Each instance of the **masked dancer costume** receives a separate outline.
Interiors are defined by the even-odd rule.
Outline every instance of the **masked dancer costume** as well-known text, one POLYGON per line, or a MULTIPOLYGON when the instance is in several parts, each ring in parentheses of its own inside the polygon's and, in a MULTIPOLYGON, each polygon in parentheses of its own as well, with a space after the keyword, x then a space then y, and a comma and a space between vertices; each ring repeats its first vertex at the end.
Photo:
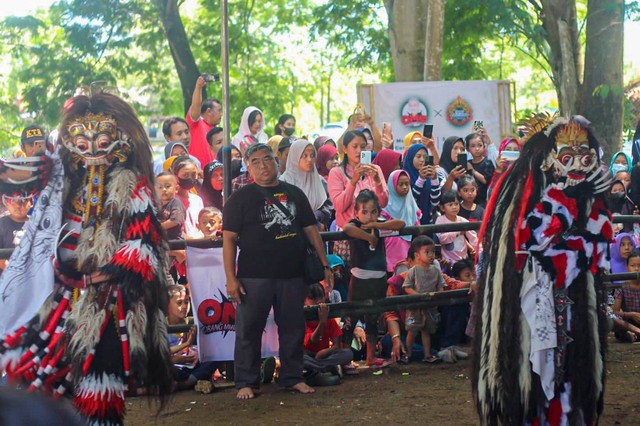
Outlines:
POLYGON ((2 190, 6 192, 37 192, 39 197, 21 243, 14 252, 0 282, 0 366, 14 383, 50 393, 55 396, 70 395, 82 416, 91 424, 121 424, 124 416, 124 398, 134 387, 146 387, 150 394, 163 396, 169 394, 171 383, 169 346, 165 323, 166 292, 165 251, 161 228, 155 216, 151 151, 145 132, 131 107, 115 95, 99 93, 91 96, 77 96, 67 101, 60 130, 57 151, 43 157, 3 162, 0 166, 0 177, 4 175, 2 190), (21 180, 6 178, 8 171, 31 172, 32 176, 21 180))
POLYGON ((476 308, 477 316, 474 362, 473 391, 482 424, 529 425, 595 425, 602 411, 605 373, 604 363, 607 327, 605 289, 600 275, 609 268, 608 243, 612 237, 611 215, 604 204, 604 194, 611 180, 609 173, 599 164, 599 146, 587 120, 580 116, 552 119, 547 115, 539 115, 528 122, 528 131, 520 157, 498 182, 488 204, 480 237, 483 249, 480 265, 482 271, 476 308))

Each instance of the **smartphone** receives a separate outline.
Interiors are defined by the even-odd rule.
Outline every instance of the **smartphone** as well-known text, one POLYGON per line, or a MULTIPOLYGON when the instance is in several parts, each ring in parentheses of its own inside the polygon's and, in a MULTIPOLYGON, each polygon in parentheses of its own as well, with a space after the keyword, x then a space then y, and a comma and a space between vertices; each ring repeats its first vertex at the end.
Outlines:
POLYGON ((433 124, 425 124, 423 130, 423 136, 424 136, 430 139, 433 137, 433 124))
POLYGON ((462 166, 466 171, 467 167, 467 153, 465 152, 457 155, 457 161, 458 165, 462 166))
POLYGON ((383 125, 382 134, 387 136, 390 137, 391 137, 392 132, 391 129, 391 123, 389 122, 383 122, 383 125))
POLYGON ((361 154, 361 164, 366 165, 372 164, 371 163, 372 154, 371 151, 362 151, 361 154))
POLYGON ((483 121, 474 121, 473 126, 473 131, 476 132, 483 128, 484 128, 483 121))
POLYGON ((207 82, 219 82, 220 80, 220 75, 216 73, 217 74, 202 74, 201 77, 207 82))
POLYGON ((432 155, 427 155, 425 161, 425 166, 433 166, 434 164, 434 156, 432 155))
POLYGON ((504 161, 512 162, 516 161, 519 157, 521 152, 517 151, 501 151, 503 152, 499 155, 506 160, 504 161))

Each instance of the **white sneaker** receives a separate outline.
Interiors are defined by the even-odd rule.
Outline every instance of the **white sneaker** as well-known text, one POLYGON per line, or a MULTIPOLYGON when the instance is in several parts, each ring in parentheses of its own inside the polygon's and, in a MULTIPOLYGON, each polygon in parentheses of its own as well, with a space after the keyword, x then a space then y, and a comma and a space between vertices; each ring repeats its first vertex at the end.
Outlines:
POLYGON ((442 362, 449 363, 456 363, 457 359, 452 347, 448 347, 438 352, 438 357, 444 361, 442 362))
POLYGON ((451 348, 457 359, 462 360, 468 359, 468 353, 461 350, 456 346, 452 346, 451 348))

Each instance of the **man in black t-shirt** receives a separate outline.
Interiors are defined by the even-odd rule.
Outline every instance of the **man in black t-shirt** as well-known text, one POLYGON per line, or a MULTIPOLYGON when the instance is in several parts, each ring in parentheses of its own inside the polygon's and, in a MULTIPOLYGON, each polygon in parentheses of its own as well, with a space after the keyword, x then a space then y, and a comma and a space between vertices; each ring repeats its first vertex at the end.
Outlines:
POLYGON ((245 160, 254 182, 235 191, 224 206, 223 237, 223 254, 229 299, 237 301, 236 321, 235 364, 235 380, 238 400, 255 398, 254 390, 259 387, 261 339, 269 311, 273 306, 279 337, 279 352, 281 363, 279 378, 280 385, 303 393, 313 393, 313 389, 306 384, 302 376, 305 323, 303 308, 307 290, 304 279, 305 242, 300 229, 318 253, 325 268, 325 282, 329 291, 333 288, 333 277, 316 224, 315 216, 304 193, 298 188, 287 183, 278 181, 274 154, 269 145, 257 143, 248 148, 245 154, 245 160), (271 197, 280 202, 291 213, 289 217, 272 202, 271 197), (236 271, 236 256, 238 247, 237 267, 236 271))

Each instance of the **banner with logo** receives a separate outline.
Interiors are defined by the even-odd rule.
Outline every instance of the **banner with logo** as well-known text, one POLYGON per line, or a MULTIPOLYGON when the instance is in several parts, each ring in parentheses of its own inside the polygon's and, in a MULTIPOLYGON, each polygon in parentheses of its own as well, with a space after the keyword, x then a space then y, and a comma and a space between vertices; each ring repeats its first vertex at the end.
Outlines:
POLYGON ((406 134, 415 131, 422 133, 425 124, 433 124, 433 132, 439 149, 441 149, 445 139, 450 136, 459 136, 463 138, 473 131, 474 121, 481 121, 492 141, 497 147, 502 139, 512 134, 510 88, 510 81, 439 81, 435 82, 406 82, 358 85, 358 102, 362 104, 381 129, 383 121, 391 123, 395 150, 404 151, 403 139, 406 134))
MULTIPOLYGON (((195 323, 198 330, 198 338, 199 358, 200 362, 211 361, 224 361, 233 360, 235 343, 235 324, 236 312, 235 305, 226 298, 226 281, 223 262, 222 248, 201 249, 187 246, 187 275, 191 291, 191 300, 195 323)), ((278 341, 277 328, 274 320, 273 311, 271 309, 262 338, 262 357, 278 355, 278 341)))

